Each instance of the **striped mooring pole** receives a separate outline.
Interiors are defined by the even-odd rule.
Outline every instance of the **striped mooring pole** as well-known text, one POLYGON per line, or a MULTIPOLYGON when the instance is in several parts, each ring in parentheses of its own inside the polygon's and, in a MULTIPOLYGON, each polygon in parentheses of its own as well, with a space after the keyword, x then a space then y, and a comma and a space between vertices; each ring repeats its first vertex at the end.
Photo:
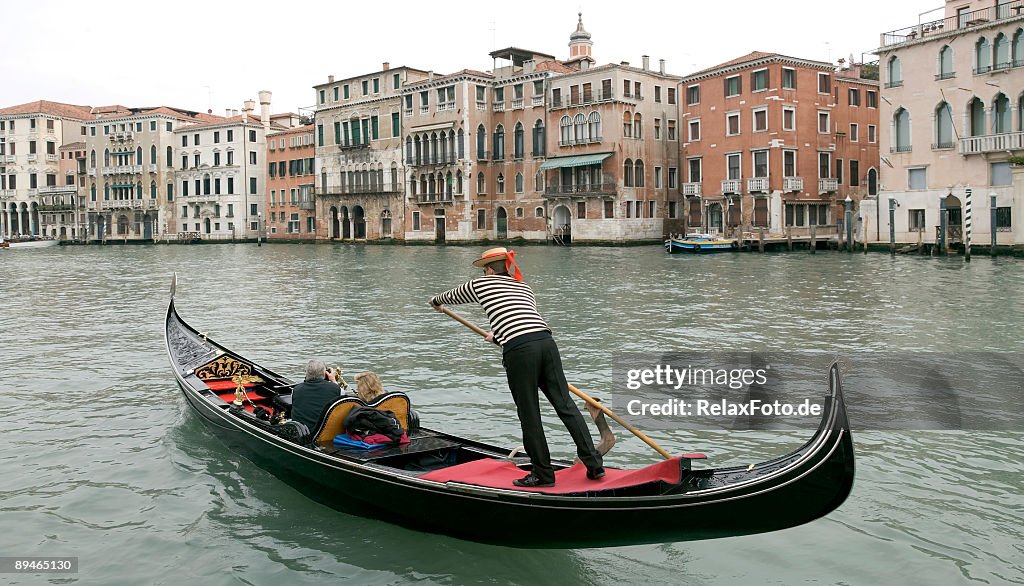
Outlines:
POLYGON ((972 189, 968 186, 965 191, 964 229, 965 251, 965 262, 970 262, 971 258, 972 215, 972 189))

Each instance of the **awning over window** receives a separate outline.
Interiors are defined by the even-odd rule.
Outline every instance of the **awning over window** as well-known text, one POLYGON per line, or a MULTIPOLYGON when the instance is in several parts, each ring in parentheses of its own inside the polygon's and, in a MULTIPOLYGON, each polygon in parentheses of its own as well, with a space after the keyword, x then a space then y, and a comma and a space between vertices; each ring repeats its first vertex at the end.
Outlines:
POLYGON ((604 160, 612 155, 612 153, 600 153, 598 154, 591 154, 572 156, 550 158, 539 167, 540 170, 544 170, 568 167, 574 167, 599 164, 604 160))

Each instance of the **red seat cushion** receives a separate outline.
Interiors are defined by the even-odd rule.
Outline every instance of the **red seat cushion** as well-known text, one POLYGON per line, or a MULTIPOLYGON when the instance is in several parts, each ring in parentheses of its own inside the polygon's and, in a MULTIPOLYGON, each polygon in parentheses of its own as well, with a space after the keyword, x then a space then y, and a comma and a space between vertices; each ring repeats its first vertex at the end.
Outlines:
MULTIPOLYGON (((228 390, 233 391, 237 388, 237 384, 229 379, 218 379, 214 380, 208 380, 203 382, 212 390, 217 391, 224 391, 228 390)), ((247 383, 243 386, 246 388, 252 388, 255 383, 247 383)))

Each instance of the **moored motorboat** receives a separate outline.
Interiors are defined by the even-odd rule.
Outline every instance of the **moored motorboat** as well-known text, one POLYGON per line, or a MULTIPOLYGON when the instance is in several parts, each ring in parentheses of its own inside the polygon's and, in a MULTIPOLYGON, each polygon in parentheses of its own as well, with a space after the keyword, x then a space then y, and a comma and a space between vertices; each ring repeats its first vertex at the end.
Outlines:
POLYGON ((33 237, 29 238, 19 238, 11 240, 0 239, 0 248, 42 248, 55 246, 59 243, 58 239, 46 237, 33 237))
POLYGON ((667 252, 672 253, 681 252, 700 253, 733 251, 738 249, 738 242, 736 239, 724 238, 716 235, 697 233, 692 233, 684 236, 671 236, 665 241, 665 245, 667 252))
POLYGON ((745 467, 697 468, 692 464, 705 456, 687 453, 637 470, 617 469, 606 462, 607 476, 596 481, 586 479, 584 466, 555 461, 557 484, 552 488, 523 489, 511 484, 528 469, 528 459, 511 457, 509 449, 412 425, 408 395, 390 391, 369 405, 395 413, 411 442, 367 452, 335 447, 331 440, 344 429, 344 417, 353 407, 366 405, 353 396, 337 399, 310 433, 285 418, 294 382, 212 341, 182 320, 176 312, 173 291, 165 316, 165 344, 175 379, 190 407, 212 433, 234 451, 311 498, 336 509, 476 541, 522 547, 594 547, 693 540, 751 534, 797 526, 830 513, 843 502, 851 490, 854 474, 854 454, 837 364, 830 367, 822 418, 813 437, 793 453, 745 467))

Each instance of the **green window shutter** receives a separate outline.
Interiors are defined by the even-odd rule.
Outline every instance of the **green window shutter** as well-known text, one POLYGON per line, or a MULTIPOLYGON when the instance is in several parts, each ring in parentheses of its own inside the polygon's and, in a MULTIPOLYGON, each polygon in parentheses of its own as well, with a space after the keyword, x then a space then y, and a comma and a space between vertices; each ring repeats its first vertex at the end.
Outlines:
POLYGON ((347 121, 343 123, 343 144, 347 146, 349 143, 349 124, 347 121))
POLYGON ((400 137, 400 123, 399 114, 396 112, 391 114, 392 122, 392 137, 400 137))
POLYGON ((324 146, 323 127, 322 123, 321 125, 318 125, 318 143, 320 147, 324 146))
POLYGON ((363 142, 364 144, 369 142, 370 136, 369 119, 362 119, 361 121, 363 142))
POLYGON ((359 121, 357 120, 352 122, 352 130, 353 144, 360 144, 360 128, 359 121))
POLYGON ((341 123, 336 121, 334 124, 335 144, 341 144, 341 123))
POLYGON ((371 117, 372 139, 377 140, 379 137, 379 127, 378 116, 375 115, 371 117))

